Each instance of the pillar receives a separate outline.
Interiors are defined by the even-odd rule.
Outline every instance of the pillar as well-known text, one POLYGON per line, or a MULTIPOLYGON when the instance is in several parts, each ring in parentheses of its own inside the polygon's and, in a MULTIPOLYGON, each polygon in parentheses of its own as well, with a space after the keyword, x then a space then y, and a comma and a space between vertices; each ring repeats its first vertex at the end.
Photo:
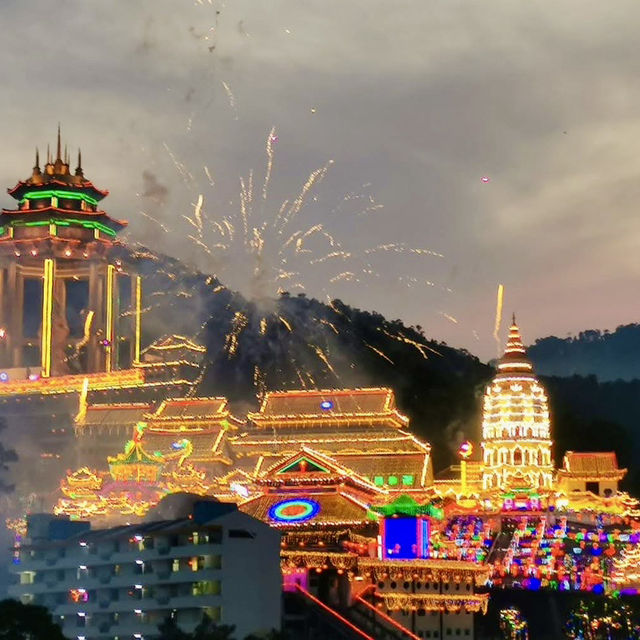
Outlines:
POLYGON ((91 261, 89 267, 89 310, 94 311, 94 317, 90 340, 88 346, 88 372, 94 372, 102 370, 103 360, 103 346, 99 343, 100 339, 96 335, 99 330, 103 330, 105 325, 104 310, 103 282, 104 278, 101 272, 103 265, 98 262, 91 261))
POLYGON ((141 277, 137 275, 131 275, 131 293, 132 327, 131 334, 133 338, 131 341, 131 362, 135 364, 140 362, 141 348, 141 323, 142 301, 142 286, 141 277))
POLYGON ((54 286, 55 276, 55 260, 47 257, 44 261, 43 290, 42 301, 41 347, 41 376, 46 378, 51 376, 52 346, 52 331, 53 309, 54 286))

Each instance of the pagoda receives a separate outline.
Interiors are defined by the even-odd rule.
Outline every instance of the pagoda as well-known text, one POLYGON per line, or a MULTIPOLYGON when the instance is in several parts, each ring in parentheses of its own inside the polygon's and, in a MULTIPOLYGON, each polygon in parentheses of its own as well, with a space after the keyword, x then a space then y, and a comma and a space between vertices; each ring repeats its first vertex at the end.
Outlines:
POLYGON ((527 356, 514 315, 505 352, 498 364, 498 372, 486 390, 484 400, 482 435, 483 464, 482 471, 482 484, 484 490, 517 488, 522 487, 552 489, 554 469, 551 453, 550 421, 546 392, 534 374, 533 367, 527 356))
MULTIPOLYGON (((128 223, 111 218, 98 204, 109 192, 97 188, 84 174, 79 150, 77 167, 72 172, 67 148, 63 153, 59 126, 55 158, 47 151, 46 163, 41 169, 38 150, 31 175, 7 191, 17 202, 16 209, 2 209, 0 223, 0 364, 9 369, 4 375, 10 380, 84 373, 109 372, 139 358, 139 341, 132 338, 137 326, 127 326, 123 333, 120 326, 120 300, 130 298, 132 308, 139 293, 139 278, 125 273, 121 262, 111 255, 117 235, 128 223)), ((131 318, 126 325, 139 325, 131 318)))

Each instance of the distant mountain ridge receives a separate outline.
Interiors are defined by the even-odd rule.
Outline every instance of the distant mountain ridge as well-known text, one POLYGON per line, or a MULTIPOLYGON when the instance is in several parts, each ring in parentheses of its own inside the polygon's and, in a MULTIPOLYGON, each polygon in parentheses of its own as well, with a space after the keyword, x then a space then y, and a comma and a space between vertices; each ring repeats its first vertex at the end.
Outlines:
POLYGON ((565 377, 577 375, 584 376, 595 375, 600 381, 631 380, 640 379, 640 324, 633 323, 619 326, 613 332, 594 330, 581 331, 577 336, 562 339, 554 336, 539 339, 528 349, 528 353, 538 373, 542 375, 565 377))

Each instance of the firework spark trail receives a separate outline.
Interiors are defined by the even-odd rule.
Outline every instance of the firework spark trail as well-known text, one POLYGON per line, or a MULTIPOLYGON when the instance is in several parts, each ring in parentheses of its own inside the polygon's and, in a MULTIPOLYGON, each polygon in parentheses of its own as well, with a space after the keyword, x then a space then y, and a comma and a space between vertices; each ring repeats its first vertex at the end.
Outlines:
POLYGON ((158 220, 144 211, 140 211, 139 213, 144 217, 155 223, 157 225, 166 233, 169 233, 169 229, 162 223, 158 220))
POLYGON ((225 81, 221 81, 226 93, 230 106, 234 113, 234 120, 238 120, 239 116, 235 97, 229 85, 225 81))
POLYGON ((199 194, 197 202, 194 207, 194 217, 196 221, 197 225, 199 239, 202 240, 203 225, 202 214, 202 209, 204 201, 204 198, 202 194, 199 194))
POLYGON ((497 290, 496 309, 495 322, 493 336, 496 342, 497 346, 497 353, 498 359, 501 355, 501 346, 499 337, 499 333, 501 326, 503 304, 504 288, 503 284, 499 284, 497 290))
POLYGON ((458 324, 458 320, 454 317, 444 312, 440 312, 441 315, 448 320, 455 324, 458 324))
POLYGON ((337 335, 339 335, 339 332, 335 325, 326 319, 320 318, 318 321, 322 324, 323 324, 330 327, 333 332, 337 335))
POLYGON ((334 376, 339 380, 339 376, 338 375, 330 363, 326 355, 319 346, 310 344, 307 345, 314 350, 319 359, 324 363, 334 376))
POLYGON ((353 282, 359 282, 359 280, 352 271, 345 271, 329 279, 329 282, 333 284, 334 283, 341 280, 353 282))
POLYGON ((278 314, 278 318, 284 325, 291 334, 292 331, 292 329, 291 325, 283 316, 279 315, 278 314))
MULTIPOLYGON (((195 245, 199 247, 209 255, 213 255, 208 245, 207 245, 198 238, 195 237, 191 235, 187 235, 188 239, 192 240, 192 241, 195 245)), ((225 247, 225 245, 215 245, 218 247, 225 247)))
POLYGON ((260 321, 260 335, 264 335, 266 334, 267 326, 267 321, 266 317, 262 317, 260 321))
POLYGON ((351 253, 340 250, 341 251, 334 251, 320 258, 317 258, 310 261, 309 262, 310 265, 322 263, 334 258, 341 257, 339 258, 347 259, 352 257, 351 253))
POLYGON ((253 200, 253 171, 251 170, 246 184, 243 177, 240 177, 240 199, 241 213, 243 226, 245 245, 246 247, 248 245, 249 231, 249 220, 251 216, 251 211, 253 200))
POLYGON ((194 184, 195 180, 193 175, 188 171, 185 164, 179 161, 175 155, 168 146, 166 142, 163 142, 163 145, 171 159, 177 171, 182 178, 185 185, 194 184))
POLYGON ((363 342, 367 347, 373 351, 378 355, 386 360, 390 363, 395 366, 395 365, 394 361, 389 358, 384 352, 365 341, 363 339, 363 342))
POLYGON ((215 186, 215 182, 210 172, 209 168, 205 165, 203 168, 204 172, 207 177, 209 181, 210 186, 215 186))
POLYGON ((264 202, 267 198, 268 189, 271 177, 274 157, 273 145, 276 139, 276 131, 275 127, 272 127, 267 138, 266 147, 267 162, 266 166, 264 182, 263 181, 262 196, 264 202))
POLYGON ((377 328, 380 330, 386 335, 391 338, 397 341, 405 343, 415 347, 423 357, 426 361, 428 358, 426 351, 434 353, 434 354, 442 357, 442 354, 428 346, 420 343, 409 338, 401 334, 395 335, 389 332, 383 328, 377 328))
POLYGON ((227 352, 229 358, 233 357, 237 351, 239 340, 239 335, 243 329, 248 325, 248 318, 241 312, 237 311, 233 316, 231 330, 225 339, 225 349, 227 352))
MULTIPOLYGON (((293 220, 305 205, 307 196, 311 190, 323 180, 334 160, 330 160, 327 164, 322 167, 311 172, 300 192, 287 211, 280 216, 280 231, 287 224, 293 220)), ((286 207, 281 207, 281 212, 286 207)), ((276 218, 276 223, 279 221, 276 218)))
POLYGON ((445 255, 426 249, 420 249, 408 247, 405 243, 386 243, 365 250, 363 254, 368 255, 382 251, 386 252, 391 251, 398 253, 413 253, 419 255, 428 255, 443 258, 445 255))

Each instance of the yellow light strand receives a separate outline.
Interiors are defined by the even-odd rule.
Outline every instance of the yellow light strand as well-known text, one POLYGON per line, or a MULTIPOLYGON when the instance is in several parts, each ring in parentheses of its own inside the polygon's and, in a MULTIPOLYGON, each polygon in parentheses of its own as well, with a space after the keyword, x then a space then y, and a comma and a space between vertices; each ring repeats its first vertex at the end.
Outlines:
POLYGON ((41 349, 41 376, 47 378, 51 376, 51 349, 52 327, 53 291, 55 263, 53 259, 47 258, 44 262, 43 300, 42 305, 42 326, 41 349))
POLYGON ((138 363, 140 362, 141 346, 141 319, 142 297, 142 287, 141 276, 137 276, 135 285, 136 287, 136 298, 135 321, 135 339, 134 362, 138 363))
POLYGON ((108 265, 107 270, 107 289, 106 312, 106 320, 105 337, 108 342, 105 347, 106 361, 105 365, 107 373, 112 371, 112 357, 113 353, 112 350, 114 327, 113 317, 114 305, 113 303, 114 289, 115 267, 112 265, 108 265))

